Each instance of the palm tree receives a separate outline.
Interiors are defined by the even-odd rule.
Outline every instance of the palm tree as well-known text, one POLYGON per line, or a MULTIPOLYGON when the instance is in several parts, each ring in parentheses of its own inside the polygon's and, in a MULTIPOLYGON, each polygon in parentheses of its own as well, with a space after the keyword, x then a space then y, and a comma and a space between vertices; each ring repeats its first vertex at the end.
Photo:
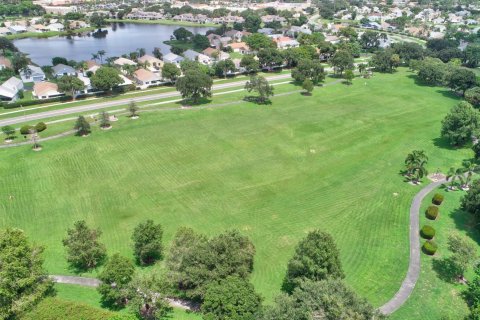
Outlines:
POLYGON ((480 167, 478 166, 474 163, 470 161, 464 161, 463 164, 463 169, 465 180, 465 184, 464 182, 463 188, 468 188, 469 185, 472 179, 473 174, 477 173, 479 171, 480 167))
POLYGON ((464 181, 463 178, 464 178, 463 174, 464 172, 463 168, 460 168, 456 169, 452 167, 451 167, 446 177, 447 181, 450 181, 450 184, 449 189, 452 190, 454 189, 456 179, 457 181, 458 179, 463 186, 464 181))
POLYGON ((127 76, 132 77, 133 77, 133 75, 136 70, 136 66, 130 65, 125 64, 125 65, 122 66, 122 70, 124 71, 127 76))
POLYGON ((427 162, 427 160, 421 160, 417 162, 416 162, 412 172, 413 176, 412 182, 417 183, 423 178, 423 177, 428 175, 428 172, 425 166, 427 162))
POLYGON ((103 64, 103 56, 105 56, 106 52, 105 50, 99 50, 97 53, 97 54, 100 58, 101 64, 103 64))
POLYGON ((92 55, 92 60, 96 61, 97 60, 99 59, 99 55, 94 53, 92 55))
POLYGON ((143 48, 138 48, 137 50, 139 58, 140 57, 141 57, 145 55, 146 54, 146 50, 143 48))
POLYGON ((409 176, 413 174, 415 170, 415 169, 420 163, 424 162, 425 165, 428 161, 428 158, 423 150, 415 150, 410 153, 407 156, 405 160, 405 164, 407 169, 407 175, 409 176))

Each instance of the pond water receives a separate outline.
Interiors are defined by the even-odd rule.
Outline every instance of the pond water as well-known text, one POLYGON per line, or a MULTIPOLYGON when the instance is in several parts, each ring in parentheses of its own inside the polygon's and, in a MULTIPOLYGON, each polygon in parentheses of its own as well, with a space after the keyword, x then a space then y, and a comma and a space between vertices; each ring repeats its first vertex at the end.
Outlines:
MULTIPOLYGON (((41 66, 51 64, 51 59, 58 56, 77 61, 88 60, 92 58, 92 54, 102 50, 106 51, 106 57, 113 56, 119 56, 134 51, 139 48, 145 48, 148 55, 155 47, 159 47, 164 54, 169 52, 169 46, 164 44, 163 41, 169 40, 174 30, 180 26, 172 25, 148 24, 117 23, 103 29, 105 32, 95 35, 88 35, 69 37, 31 38, 15 40, 14 43, 21 51, 29 55, 32 61, 41 66)), ((184 27, 195 34, 200 33, 204 34, 211 28, 205 27, 184 27)))

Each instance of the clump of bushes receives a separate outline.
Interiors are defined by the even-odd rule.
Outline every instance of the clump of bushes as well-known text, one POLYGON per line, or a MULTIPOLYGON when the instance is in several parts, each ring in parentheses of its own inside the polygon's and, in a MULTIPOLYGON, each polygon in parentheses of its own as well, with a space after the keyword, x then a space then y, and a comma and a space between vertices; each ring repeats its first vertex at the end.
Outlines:
POLYGON ((441 205, 444 199, 444 196, 441 194, 437 193, 433 196, 432 201, 432 203, 436 205, 441 205))
POLYGON ((35 125, 35 129, 37 132, 41 132, 47 129, 47 125, 43 122, 40 122, 35 125))
POLYGON ((34 129, 34 127, 29 125, 25 125, 20 128, 20 133, 25 136, 29 134, 30 132, 30 130, 34 129))
POLYGON ((424 243, 422 248, 425 254, 430 255, 434 255, 436 252, 438 247, 437 245, 434 241, 430 240, 429 240, 424 243))
POLYGON ((426 239, 430 240, 434 238, 436 232, 434 228, 430 226, 426 225, 422 227, 421 232, 421 236, 426 239))
POLYGON ((438 216, 439 210, 437 206, 432 206, 434 205, 427 207, 426 213, 425 213, 427 218, 431 220, 436 220, 437 216, 438 216))

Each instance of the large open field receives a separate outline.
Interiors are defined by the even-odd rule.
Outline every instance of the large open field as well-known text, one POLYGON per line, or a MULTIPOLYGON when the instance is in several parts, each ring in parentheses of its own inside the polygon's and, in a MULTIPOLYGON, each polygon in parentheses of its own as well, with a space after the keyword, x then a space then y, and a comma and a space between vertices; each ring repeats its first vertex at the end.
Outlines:
MULTIPOLYGON (((167 246, 178 226, 187 226, 211 235, 229 228, 238 228, 255 242, 257 251, 252 282, 269 303, 279 291, 282 278, 296 242, 310 230, 317 228, 331 232, 338 244, 348 283, 377 307, 389 300, 399 288, 408 266, 408 210, 412 197, 420 188, 404 183, 399 173, 406 154, 413 149, 424 149, 430 158, 428 167, 432 171, 460 165, 462 160, 471 156, 469 150, 453 150, 439 138, 440 120, 458 100, 443 88, 417 86, 411 73, 402 70, 392 75, 376 75, 370 80, 357 79, 352 87, 339 84, 317 89, 311 97, 295 94, 272 98, 271 106, 259 106, 244 102, 213 109, 185 110, 146 113, 137 121, 121 121, 111 131, 97 132, 87 138, 67 137, 45 143, 43 152, 35 153, 26 147, 0 150, 0 227, 13 226, 24 229, 34 241, 45 246, 46 266, 50 273, 69 274, 61 241, 67 228, 80 218, 103 230, 102 238, 110 253, 118 252, 131 257, 130 233, 139 221, 150 218, 162 223, 167 246)), ((429 311, 412 309, 411 314, 429 311)), ((291 91, 299 89, 287 83, 291 91)))

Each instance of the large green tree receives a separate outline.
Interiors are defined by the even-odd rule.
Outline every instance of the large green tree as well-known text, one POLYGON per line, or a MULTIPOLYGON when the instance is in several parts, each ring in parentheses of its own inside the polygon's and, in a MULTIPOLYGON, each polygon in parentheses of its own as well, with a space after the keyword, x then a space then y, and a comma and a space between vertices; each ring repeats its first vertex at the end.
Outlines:
POLYGON ((476 76, 474 72, 465 68, 458 67, 460 68, 454 68, 449 72, 446 78, 446 83, 448 87, 455 91, 465 94, 465 91, 477 85, 477 81, 476 76))
POLYGON ((241 67, 245 68, 246 73, 255 73, 259 71, 260 66, 258 61, 256 60, 254 55, 248 54, 247 55, 243 55, 241 60, 240 65, 241 67))
POLYGON ((174 83, 181 74, 181 72, 180 70, 175 64, 171 63, 165 63, 162 69, 162 76, 163 78, 168 80, 173 83, 174 83))
POLYGON ((118 72, 115 68, 111 67, 100 67, 91 78, 91 83, 94 88, 104 91, 108 91, 117 86, 123 83, 123 81, 118 72))
POLYGON ((355 292, 345 285, 343 281, 338 279, 324 279, 326 280, 315 281, 307 280, 301 282, 291 295, 282 294, 276 300, 275 304, 267 307, 261 320, 309 320, 316 319, 329 320, 348 319, 363 320, 382 319, 383 317, 364 299, 358 296, 355 292))
POLYGON ((467 90, 466 91, 464 95, 465 100, 471 104, 475 107, 480 107, 480 87, 474 87, 467 90))
POLYGON ((478 136, 480 125, 480 115, 479 111, 473 108, 472 105, 467 102, 461 102, 454 107, 453 107, 443 120, 442 123, 441 135, 449 140, 452 145, 460 146, 464 145, 471 140, 472 136, 478 136))
POLYGON ((354 59, 352 55, 349 51, 343 50, 339 50, 330 58, 329 62, 332 66, 334 69, 335 73, 342 74, 344 70, 349 69, 353 69, 354 65, 354 59))
POLYGON ((85 84, 78 78, 74 76, 72 76, 64 75, 58 79, 58 87, 61 92, 68 93, 75 101, 76 93, 84 89, 85 88, 85 84))
POLYGON ((230 73, 236 72, 236 68, 234 62, 230 59, 226 59, 220 61, 216 63, 215 64, 213 68, 215 72, 215 75, 219 77, 225 77, 230 73))
POLYGON ((204 298, 207 286, 212 282, 221 280, 229 276, 236 276, 245 279, 248 277, 253 269, 253 259, 255 252, 255 248, 250 240, 235 230, 228 231, 210 239, 197 234, 190 229, 183 228, 177 233, 172 244, 167 262, 171 276, 170 277, 175 283, 178 289, 183 290, 189 297, 200 300, 204 298))
POLYGON ((189 40, 193 37, 193 33, 183 27, 181 27, 174 30, 173 35, 177 40, 181 41, 185 41, 189 40))
POLYGON ((91 130, 89 122, 86 120, 84 116, 80 115, 77 119, 77 120, 74 126, 74 130, 76 130, 76 134, 80 136, 85 136, 91 133, 91 130))
POLYGON ((245 89, 250 93, 251 92, 256 92, 258 93, 258 97, 256 99, 259 103, 263 103, 267 102, 270 96, 273 96, 274 92, 274 90, 273 86, 271 86, 266 78, 262 76, 252 75, 245 85, 245 89))
POLYGON ((465 56, 464 60, 465 64, 469 67, 474 68, 478 67, 480 64, 480 43, 472 43, 468 45, 467 46, 465 50, 465 56))
POLYGON ((42 266, 43 262, 42 254, 44 248, 31 245, 26 236, 22 230, 9 228, 5 230, 0 231, 0 319, 20 319, 23 313, 37 303, 44 297, 52 292, 53 285, 42 266))
POLYGON ((67 261, 75 268, 82 270, 88 270, 96 267, 104 261, 106 257, 106 249, 104 245, 97 240, 101 235, 101 231, 96 229, 89 228, 84 220, 81 220, 74 223, 74 227, 67 230, 67 235, 63 240, 63 245, 65 246, 67 253, 67 261))
POLYGON ((135 228, 132 235, 132 239, 134 244, 134 255, 138 262, 143 265, 151 264, 161 257, 163 249, 162 242, 163 230, 161 224, 155 224, 154 221, 149 219, 144 222, 138 224, 135 228))
POLYGON ((245 41, 246 43, 250 48, 251 49, 255 51, 259 51, 261 49, 271 48, 275 48, 276 46, 275 44, 270 37, 260 33, 253 33, 253 34, 246 37, 245 41))
POLYGON ((150 320, 160 320, 170 318, 170 315, 173 310, 166 298, 166 292, 168 292, 168 282, 156 273, 151 271, 147 274, 141 275, 137 275, 133 278, 128 287, 129 287, 130 294, 129 295, 130 299, 128 303, 129 308, 136 314, 139 319, 150 320))
POLYGON ((112 308, 123 308, 127 302, 130 295, 129 285, 134 276, 135 268, 132 262, 128 259, 117 254, 114 254, 108 261, 99 276, 99 278, 102 282, 97 289, 101 296, 102 303, 112 308))
POLYGON ((285 277, 283 287, 285 291, 292 292, 295 288, 299 286, 302 281, 307 280, 317 281, 329 278, 343 278, 344 275, 337 247, 331 235, 322 231, 316 230, 310 232, 304 239, 299 242, 295 249, 294 255, 289 262, 287 268, 287 273, 285 277))
POLYGON ((257 320, 261 304, 261 297, 256 293, 252 284, 247 280, 241 278, 229 276, 229 277, 210 283, 207 287, 204 300, 201 309, 205 319, 210 320, 222 320, 226 319, 233 320, 257 320))
POLYGON ((292 69, 291 73, 294 80, 298 83, 303 83, 307 79, 312 80, 313 84, 317 85, 325 79, 325 72, 323 66, 319 60, 311 60, 303 59, 298 62, 297 68, 292 69))
POLYGON ((198 103, 201 97, 211 97, 212 95, 211 90, 213 82, 210 76, 201 71, 192 69, 187 71, 184 76, 179 78, 176 83, 176 88, 181 94, 183 99, 191 99, 194 104, 198 103))

